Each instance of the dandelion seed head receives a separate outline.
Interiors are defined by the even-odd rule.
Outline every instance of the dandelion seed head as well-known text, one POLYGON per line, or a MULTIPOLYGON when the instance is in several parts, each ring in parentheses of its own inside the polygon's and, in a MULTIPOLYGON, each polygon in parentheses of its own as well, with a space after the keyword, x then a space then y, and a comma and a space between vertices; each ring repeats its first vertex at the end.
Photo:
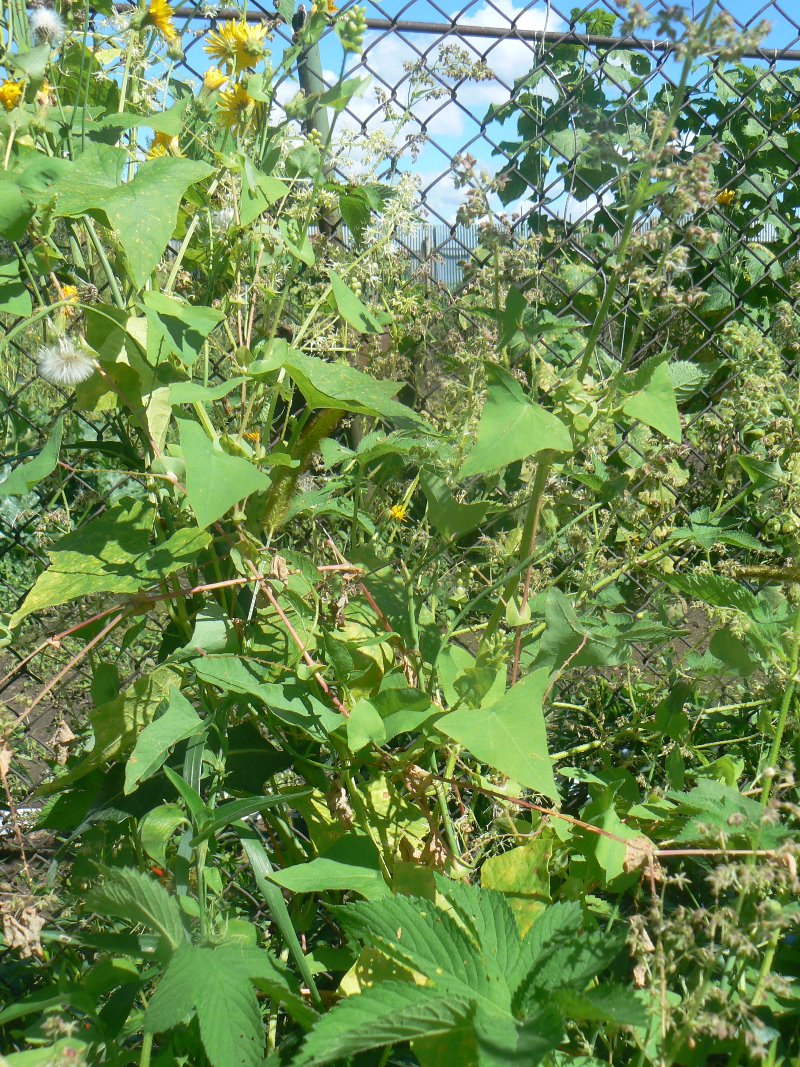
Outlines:
POLYGON ((68 337, 60 337, 55 342, 42 346, 36 354, 39 375, 52 384, 61 386, 72 387, 88 379, 94 371, 94 360, 80 342, 68 337))
POLYGON ((52 43, 60 43, 65 37, 65 25, 62 18, 53 8, 43 6, 32 9, 29 18, 29 25, 32 34, 39 39, 52 43))

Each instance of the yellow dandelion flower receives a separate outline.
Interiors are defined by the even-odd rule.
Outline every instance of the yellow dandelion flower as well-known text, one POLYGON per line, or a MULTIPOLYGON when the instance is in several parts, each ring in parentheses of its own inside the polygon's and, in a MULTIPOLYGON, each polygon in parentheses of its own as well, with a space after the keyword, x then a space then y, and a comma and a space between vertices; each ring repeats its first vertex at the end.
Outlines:
MULTIPOLYGON (((66 284, 61 287, 60 294, 60 299, 67 301, 72 305, 77 305, 79 301, 79 291, 77 287, 70 284, 66 284)), ((68 319, 74 318, 77 312, 77 308, 68 306, 63 309, 65 314, 68 319)))
POLYGON ((715 199, 718 205, 724 207, 729 207, 735 201, 736 193, 733 189, 725 189, 718 193, 715 199))
POLYGON ((218 64, 228 70, 240 71, 253 68, 265 56, 265 47, 264 43, 268 29, 263 25, 249 25, 246 21, 226 23, 220 30, 215 30, 210 34, 204 49, 218 64))
POLYGON ((180 149, 177 137, 157 132, 151 145, 147 153, 148 160, 166 156, 181 157, 183 154, 180 149))
POLYGON ((6 80, 0 84, 0 103, 6 111, 12 111, 19 103, 23 94, 23 83, 6 80))
POLYGON ((227 75, 216 67, 211 67, 205 74, 203 80, 203 88, 208 91, 214 91, 222 87, 228 79, 227 75))
POLYGON ((396 504, 389 509, 390 517, 394 522, 401 523, 407 520, 407 505, 403 504, 396 504))
POLYGON ((255 102, 242 84, 236 84, 220 93, 218 120, 223 127, 230 130, 240 130, 245 126, 252 112, 255 102))
POLYGON ((45 80, 36 93, 35 97, 37 105, 42 108, 50 107, 56 103, 55 89, 45 80))
POLYGON ((173 12, 167 0, 150 0, 143 24, 147 26, 152 26, 168 43, 172 43, 180 38, 173 21, 173 12))

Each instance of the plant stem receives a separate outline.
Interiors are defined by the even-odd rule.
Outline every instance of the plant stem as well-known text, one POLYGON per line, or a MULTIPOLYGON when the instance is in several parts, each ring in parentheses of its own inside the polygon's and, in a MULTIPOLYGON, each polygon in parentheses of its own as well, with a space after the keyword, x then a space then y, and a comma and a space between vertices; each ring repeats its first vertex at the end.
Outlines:
MULTIPOLYGON (((543 453, 539 461, 534 478, 531 497, 528 504, 521 539, 517 566, 509 578, 489 620, 481 640, 482 649, 496 631, 505 612, 505 607, 509 599, 517 589, 519 573, 528 561, 525 573, 523 603, 526 603, 530 588, 532 569, 532 558, 535 548, 544 496, 543 491, 552 461, 548 453, 543 453)), ((518 666, 518 649, 515 647, 515 667, 512 671, 512 684, 513 684, 518 666)))
MULTIPOLYGON (((768 766, 773 769, 777 766, 784 734, 797 684, 798 661, 800 657, 800 608, 795 615, 792 644, 790 656, 788 683, 784 692, 774 736, 768 759, 768 766)), ((761 804, 766 805, 769 800, 773 779, 770 777, 765 779, 761 796, 761 804)))
POLYGON ((145 1032, 143 1036, 142 1045, 139 1061, 139 1067, 149 1067, 151 1060, 151 1056, 153 1041, 153 1034, 145 1032))

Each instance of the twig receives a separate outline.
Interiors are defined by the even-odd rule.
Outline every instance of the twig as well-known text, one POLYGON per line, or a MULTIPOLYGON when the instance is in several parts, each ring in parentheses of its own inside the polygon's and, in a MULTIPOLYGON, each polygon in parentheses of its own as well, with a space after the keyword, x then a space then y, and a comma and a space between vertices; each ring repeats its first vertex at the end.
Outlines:
POLYGON ((262 591, 272 607, 276 611, 298 649, 304 661, 310 669, 316 681, 329 700, 345 718, 349 718, 349 711, 340 701, 322 675, 318 666, 307 651, 304 644, 281 607, 270 586, 263 576, 259 575, 252 563, 248 559, 247 564, 253 573, 253 580, 257 581, 262 591))

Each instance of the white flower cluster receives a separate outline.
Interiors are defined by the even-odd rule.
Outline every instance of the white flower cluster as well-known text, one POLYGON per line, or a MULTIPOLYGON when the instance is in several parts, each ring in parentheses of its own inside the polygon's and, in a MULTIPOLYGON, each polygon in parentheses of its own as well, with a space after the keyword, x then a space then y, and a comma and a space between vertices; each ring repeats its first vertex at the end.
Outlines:
POLYGON ((40 347, 36 355, 39 375, 54 385, 72 387, 88 379, 95 369, 95 361, 82 344, 68 337, 60 337, 53 343, 40 347))

